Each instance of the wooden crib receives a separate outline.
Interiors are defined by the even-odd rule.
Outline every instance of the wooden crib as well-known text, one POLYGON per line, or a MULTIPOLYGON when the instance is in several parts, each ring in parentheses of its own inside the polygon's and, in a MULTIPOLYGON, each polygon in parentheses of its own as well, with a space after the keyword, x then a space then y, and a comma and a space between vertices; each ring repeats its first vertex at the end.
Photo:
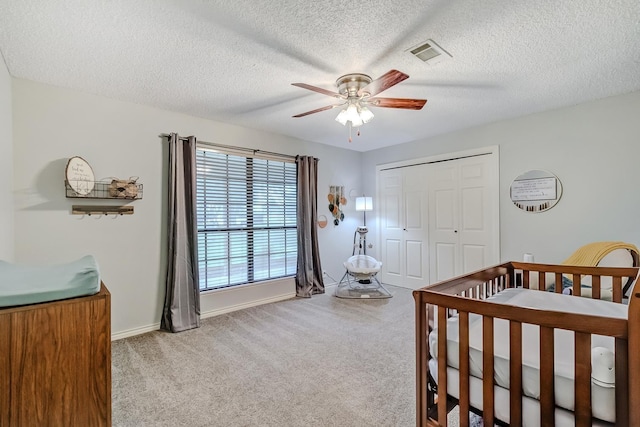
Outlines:
MULTIPOLYGON (((607 425, 640 426, 640 407, 636 400, 640 394, 640 292, 635 293, 632 286, 639 268, 582 267, 509 262, 431 285, 413 292, 416 308, 417 426, 446 426, 448 413, 458 404, 461 427, 469 426, 469 411, 481 415, 485 425, 523 425, 533 417, 523 413, 523 401, 530 410, 533 402, 540 425, 553 426, 568 413, 576 426, 607 425), (615 385, 611 385, 611 405, 614 421, 602 421, 592 415, 598 394, 592 395, 592 339, 596 342, 601 339, 612 343, 615 363, 615 385), (571 334, 573 345, 573 408, 563 408, 557 403, 566 396, 556 396, 556 388, 561 381, 556 376, 561 367, 555 367, 559 334, 571 334), (535 344, 539 353, 539 395, 524 395, 523 387, 523 328, 528 331, 525 337, 525 347, 531 346, 531 327, 540 332, 535 344), (499 330, 508 337, 502 345, 506 350, 506 368, 502 376, 507 378, 508 386, 498 384, 494 348, 500 341, 498 323, 504 326, 499 330), (573 295, 562 295, 562 286, 556 286, 555 293, 528 289, 534 277, 543 289, 549 274, 560 285, 563 275, 571 280, 573 295), (582 294, 581 279, 591 277, 590 298, 600 299, 603 278, 613 285, 608 295, 612 296, 613 303, 576 297, 582 294), (497 301, 506 294, 517 295, 520 302, 525 298, 554 302, 555 310, 497 301), (482 343, 474 365, 470 367, 470 339, 482 343), (454 370, 447 354, 453 344, 459 356, 454 370), (601 309, 624 313, 612 317, 592 314, 601 309), (457 345, 448 340, 448 329, 451 336, 457 331, 457 345), (558 310, 558 302, 566 304, 567 310, 558 310), (502 418, 495 413, 497 407, 501 408, 502 418), (473 370, 481 369, 481 375, 473 375, 473 370), (455 373, 458 381, 447 380, 455 373), (474 327, 470 337, 470 316, 474 327), (627 300, 624 289, 631 289, 627 300), (430 332, 433 345, 430 350, 430 332), (573 308, 587 304, 585 308, 573 308)), ((524 359, 533 357, 525 351, 524 359)))

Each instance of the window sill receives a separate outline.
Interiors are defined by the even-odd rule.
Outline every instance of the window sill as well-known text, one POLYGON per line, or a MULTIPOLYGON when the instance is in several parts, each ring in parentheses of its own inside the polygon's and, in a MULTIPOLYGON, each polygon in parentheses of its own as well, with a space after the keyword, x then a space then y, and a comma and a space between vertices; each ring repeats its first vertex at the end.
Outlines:
POLYGON ((203 291, 200 293, 201 297, 201 317, 206 318, 259 305, 275 302, 295 297, 295 278, 292 276, 246 284, 225 288, 203 291))

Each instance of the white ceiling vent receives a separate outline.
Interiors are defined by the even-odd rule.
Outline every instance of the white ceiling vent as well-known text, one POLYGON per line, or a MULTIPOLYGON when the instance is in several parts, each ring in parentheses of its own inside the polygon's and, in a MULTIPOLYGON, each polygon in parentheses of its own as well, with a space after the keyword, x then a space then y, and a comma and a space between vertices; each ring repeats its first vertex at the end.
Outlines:
POLYGON ((451 58, 452 56, 433 41, 433 40, 429 39, 407 50, 409 52, 424 62, 430 65, 434 65, 435 64, 451 58))

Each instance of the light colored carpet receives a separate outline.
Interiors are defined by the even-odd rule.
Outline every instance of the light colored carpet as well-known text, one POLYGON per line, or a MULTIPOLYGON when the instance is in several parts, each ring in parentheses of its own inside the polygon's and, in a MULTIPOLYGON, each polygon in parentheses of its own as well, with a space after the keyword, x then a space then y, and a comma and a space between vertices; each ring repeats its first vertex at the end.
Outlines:
POLYGON ((176 334, 156 332, 112 342, 113 426, 405 426, 415 426, 414 308, 411 290, 389 286, 394 298, 382 300, 351 300, 334 298, 330 293, 307 299, 294 299, 252 308, 204 320, 201 328, 176 334))

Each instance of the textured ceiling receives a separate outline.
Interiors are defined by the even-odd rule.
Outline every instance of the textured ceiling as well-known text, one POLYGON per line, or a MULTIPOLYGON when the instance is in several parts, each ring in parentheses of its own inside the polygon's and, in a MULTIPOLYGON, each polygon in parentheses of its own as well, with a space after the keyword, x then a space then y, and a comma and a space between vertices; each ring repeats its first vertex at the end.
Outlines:
POLYGON ((12 76, 269 131, 359 151, 366 151, 512 117, 575 104, 594 99, 640 90, 640 2, 636 0, 527 0, 368 0, 261 1, 145 0, 0 0, 0 48, 12 76), (332 104, 333 98, 290 85, 299 81, 334 91, 336 77, 358 71, 376 78, 393 68, 411 75, 409 79, 383 92, 380 96, 429 99, 423 111, 375 108, 375 119, 361 127, 362 135, 347 143, 348 129, 335 122, 336 109, 296 119, 292 115, 332 104), (426 39, 433 39, 453 56, 450 60, 429 66, 405 51, 426 39))

